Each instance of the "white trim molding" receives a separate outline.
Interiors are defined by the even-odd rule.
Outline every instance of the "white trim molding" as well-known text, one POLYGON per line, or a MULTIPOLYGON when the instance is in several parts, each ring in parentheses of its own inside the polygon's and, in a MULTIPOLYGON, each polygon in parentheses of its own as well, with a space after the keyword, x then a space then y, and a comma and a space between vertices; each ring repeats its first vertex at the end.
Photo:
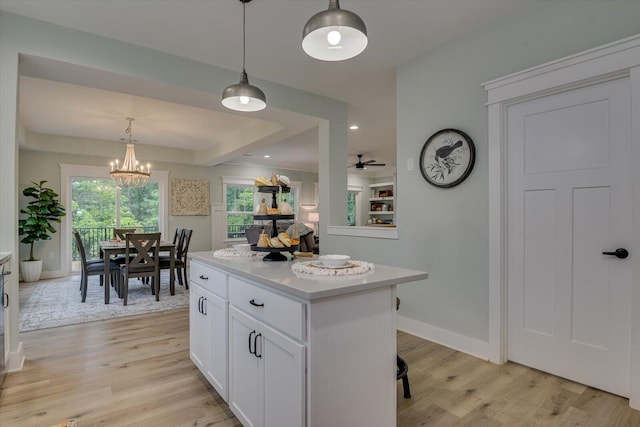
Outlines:
POLYGON ((389 239, 399 239, 397 227, 386 227, 364 226, 327 226, 327 235, 335 235, 359 237, 389 239))
MULTIPOLYGON (((489 341, 488 352, 489 360, 495 363, 504 363, 507 359, 507 342, 506 223, 507 216, 506 201, 506 167, 505 163, 506 143, 506 108, 514 103, 622 77, 630 77, 632 104, 632 164, 640 165, 640 34, 488 82, 483 85, 487 93, 488 118, 489 222, 489 341)), ((631 328, 631 368, 630 407, 640 408, 640 256, 629 258, 632 263, 631 328)), ((640 172, 637 168, 632 168, 632 198, 633 220, 630 252, 640 255, 640 172)))
POLYGON ((489 360, 489 346, 487 342, 476 339, 443 329, 399 315, 397 317, 397 329, 410 334, 465 353, 479 358, 485 360, 489 360))

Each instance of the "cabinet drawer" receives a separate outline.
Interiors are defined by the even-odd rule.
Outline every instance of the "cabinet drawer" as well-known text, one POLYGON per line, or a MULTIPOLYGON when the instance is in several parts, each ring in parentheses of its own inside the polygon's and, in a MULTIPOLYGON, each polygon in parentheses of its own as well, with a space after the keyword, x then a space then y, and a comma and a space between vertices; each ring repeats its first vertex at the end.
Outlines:
POLYGON ((192 260, 190 264, 190 272, 189 276, 191 281, 197 283, 205 289, 210 291, 216 294, 222 298, 227 300, 227 274, 221 271, 192 260))
POLYGON ((305 307, 304 303, 296 301, 266 289, 247 282, 232 276, 229 276, 229 302, 233 305, 246 312, 261 321, 279 330, 300 341, 305 341, 305 336, 306 325, 305 318, 305 307))

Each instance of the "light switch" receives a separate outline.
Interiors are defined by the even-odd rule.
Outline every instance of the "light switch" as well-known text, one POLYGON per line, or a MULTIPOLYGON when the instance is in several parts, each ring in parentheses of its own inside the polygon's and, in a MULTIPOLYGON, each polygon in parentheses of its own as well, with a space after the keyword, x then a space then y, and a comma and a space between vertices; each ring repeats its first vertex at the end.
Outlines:
POLYGON ((413 171, 414 169, 414 158, 408 158, 407 161, 407 171, 413 171))

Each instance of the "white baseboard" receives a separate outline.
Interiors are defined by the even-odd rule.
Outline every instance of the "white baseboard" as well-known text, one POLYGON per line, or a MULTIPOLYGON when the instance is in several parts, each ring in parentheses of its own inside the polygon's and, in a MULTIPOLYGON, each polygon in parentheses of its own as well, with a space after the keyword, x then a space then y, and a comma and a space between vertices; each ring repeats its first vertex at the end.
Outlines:
POLYGON ((489 360, 489 343, 436 327, 402 316, 397 316, 397 329, 419 337, 485 360, 489 360))
POLYGON ((8 357, 6 361, 6 372, 13 372, 20 371, 23 367, 25 359, 23 348, 23 342, 19 342, 17 350, 14 352, 9 352, 8 357))

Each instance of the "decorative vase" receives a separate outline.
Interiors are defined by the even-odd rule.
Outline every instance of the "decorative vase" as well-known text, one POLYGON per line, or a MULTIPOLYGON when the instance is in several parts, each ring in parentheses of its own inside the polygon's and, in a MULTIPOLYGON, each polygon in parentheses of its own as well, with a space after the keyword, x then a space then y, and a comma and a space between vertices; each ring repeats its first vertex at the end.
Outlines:
POLYGON ((42 260, 37 260, 33 261, 21 261, 20 266, 23 279, 24 282, 34 282, 39 280, 41 275, 43 262, 42 260))

